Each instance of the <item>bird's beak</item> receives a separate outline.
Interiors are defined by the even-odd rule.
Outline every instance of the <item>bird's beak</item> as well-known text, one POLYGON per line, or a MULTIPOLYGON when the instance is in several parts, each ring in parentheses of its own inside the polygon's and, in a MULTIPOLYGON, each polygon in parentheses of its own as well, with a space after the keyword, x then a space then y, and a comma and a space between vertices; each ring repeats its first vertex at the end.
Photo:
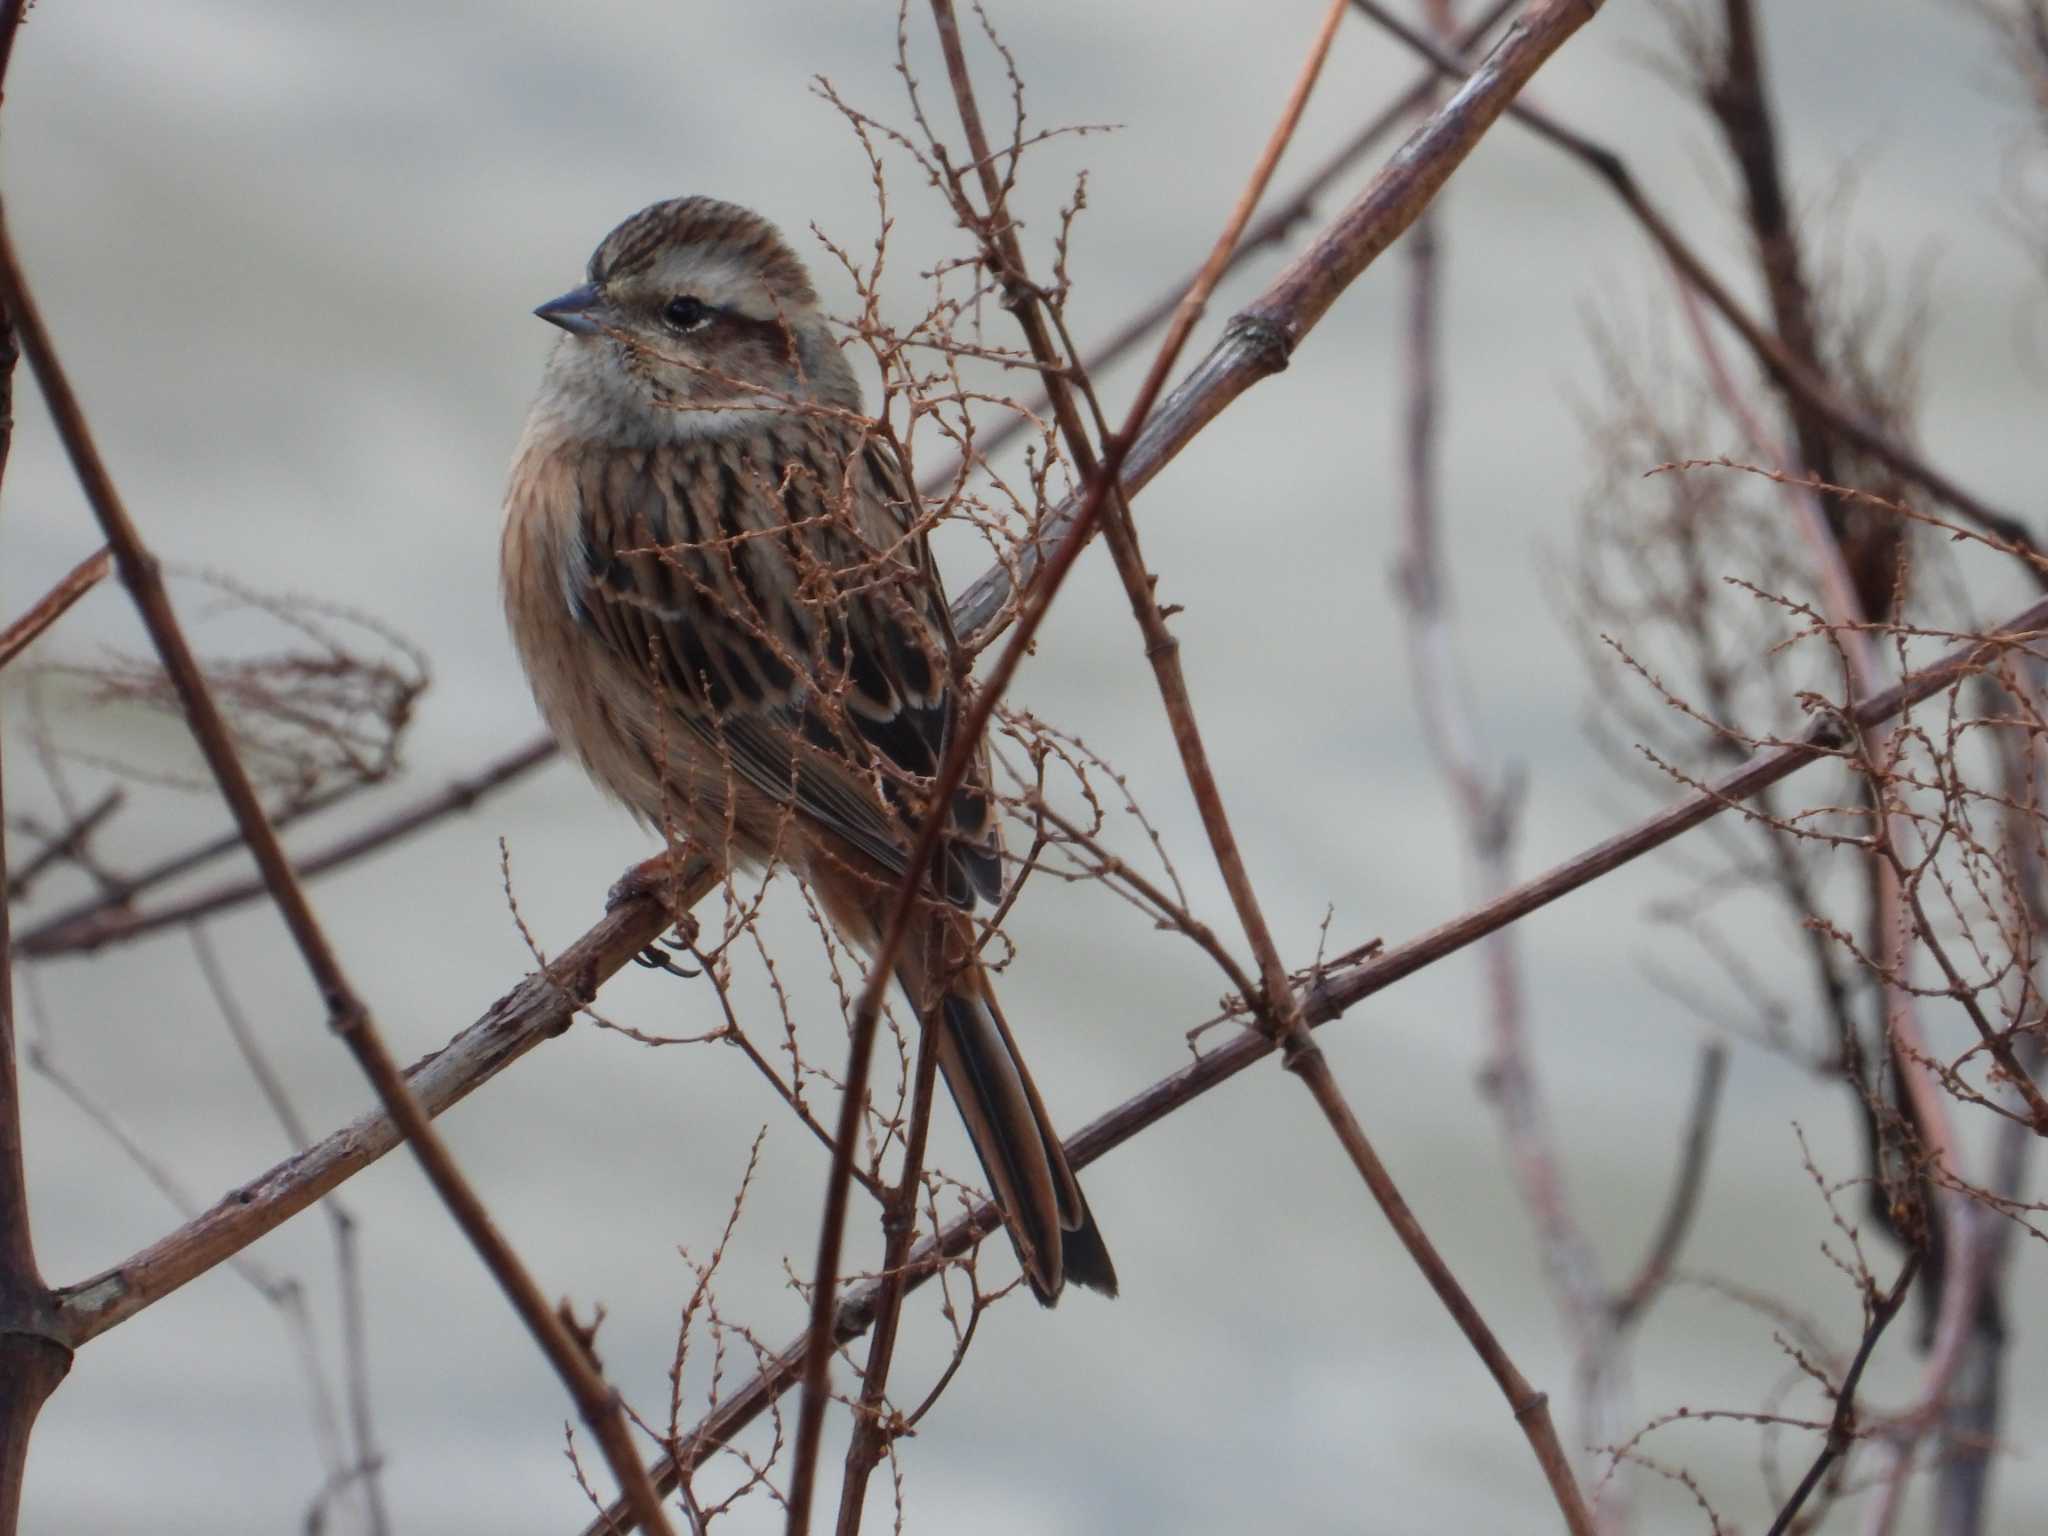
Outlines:
POLYGON ((536 316, 574 335, 598 335, 610 318, 601 291, 593 284, 587 284, 571 290, 537 307, 533 312, 536 316))

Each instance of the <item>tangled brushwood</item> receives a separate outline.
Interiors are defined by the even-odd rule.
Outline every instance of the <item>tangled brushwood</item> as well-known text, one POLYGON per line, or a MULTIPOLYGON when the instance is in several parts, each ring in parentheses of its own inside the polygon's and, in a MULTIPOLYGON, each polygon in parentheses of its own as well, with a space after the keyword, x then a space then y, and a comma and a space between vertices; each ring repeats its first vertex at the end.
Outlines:
MULTIPOLYGON (((422 648, 330 596, 271 598, 223 576, 165 582, 142 492, 124 502, 4 228, 5 387, 20 350, 106 542, 0 632, 9 768, 0 959, 0 1536, 15 1529, 35 1419, 82 1347, 220 1265, 233 1265, 285 1322, 312 1388, 322 1469, 305 1524, 394 1528, 368 1381, 363 1259, 341 1185, 406 1146, 571 1397, 565 1457, 598 1533, 866 1521, 917 1524, 915 1435, 976 1372, 991 1310, 1118 1282, 1074 1173, 1262 1062, 1299 1081, 1298 1112, 1335 1151, 1505 1403, 1465 1381, 1471 1421, 1513 1426, 1527 1526, 1617 1536, 1682 1516, 1710 1530, 1999 1529, 1996 1467, 2040 1425, 2015 1421, 2007 1372, 2048 1218, 2026 1175, 2048 1123, 2042 948, 2048 913, 2048 552, 1944 456, 1918 396, 1930 290, 1854 249, 1793 182, 1754 0, 1674 3, 1661 73, 1713 136, 1748 270, 1723 273, 1677 230, 1625 158, 1521 97, 1600 0, 1503 0, 1481 15, 1427 0, 1415 25, 1370 0, 1331 0, 1287 48, 1302 59, 1246 176, 1215 179, 1221 230, 1158 302, 1093 351, 1076 341, 1095 220, 1083 171, 1047 192, 1040 167, 1104 127, 1034 125, 1021 64, 982 5, 902 1, 895 18, 893 106, 813 83, 820 109, 864 157, 874 215, 857 238, 838 209, 804 232, 702 197, 655 203, 604 238, 581 285, 536 312, 565 331, 515 471, 504 584, 541 709, 569 749, 660 838, 563 948, 531 914, 542 873, 515 832, 500 842, 504 904, 534 969, 443 1048, 401 1070, 378 1024, 404 1000, 360 987, 318 921, 308 889, 516 784, 558 751, 537 737, 401 804, 407 730, 434 707, 422 648), (1161 578, 1178 554, 1134 504, 1164 466, 1288 360, 1349 286, 1397 245, 1399 462, 1385 472, 1394 603, 1415 720, 1471 889, 1466 911, 1408 936, 1270 922, 1295 866, 1242 840, 1161 578), (1654 301, 1595 313, 1585 513, 1551 591, 1588 674, 1590 732, 1642 814, 1548 870, 1521 869, 1527 777, 1467 683, 1488 661, 1460 627, 1442 419, 1466 387, 1447 363, 1446 180, 1504 118, 1586 170, 1656 254, 1654 301), (767 1122, 749 1145, 690 1154, 692 1188, 724 1180, 723 1217, 678 1237, 665 1402, 622 1393, 597 1302, 555 1302, 460 1169, 433 1119, 581 1019, 651 1064, 759 1092, 767 1122), (1554 1107, 1563 1021, 1534 981, 1520 920, 1660 852, 1639 960, 1685 1039, 1668 1183, 1624 1264, 1573 1175, 1570 1124, 1554 1107), (1486 1260, 1544 1285, 1567 1380, 1532 1382, 1448 1242, 1442 1190, 1383 1159, 1316 1032, 1401 981, 1469 954, 1481 983, 1479 1091, 1440 1116, 1498 1133, 1498 1179, 1527 1217, 1486 1260), (298 1151, 208 1207, 79 1073, 57 966, 176 930, 236 1053, 298 1151), (1087 891, 1159 959, 1214 986, 1178 1071, 1117 1087, 1092 1123, 1038 1097, 994 992, 1049 961, 1011 938, 1019 903, 1087 891), (1836 1283, 1818 1308, 1695 1243, 1736 1069, 1782 1074, 1854 1120, 1853 1153, 1772 1120, 1836 1283), (178 1227, 97 1275, 46 1282, 31 1239, 16 1060, 129 1154, 181 1213, 178 1227), (1112 567, 1176 773, 1160 783, 1118 770, 1135 746, 1044 717, 1012 688, 1082 559, 1112 567), (266 898, 381 1109, 325 1135, 302 1120, 243 1010, 250 979, 212 920, 266 898), (1370 25, 1422 59, 1421 73, 1294 188, 1270 186, 1343 28, 1370 25), (1636 1364, 1660 1319, 1702 1297, 1734 1311, 1777 1362, 1724 1401, 1642 1385, 1636 1364), (298 1280, 249 1258, 249 1245, 318 1202, 334 1235, 341 1380, 298 1280), (153 651, 22 656, 117 573, 153 651), (641 385, 662 446, 605 459, 564 435, 641 385), (1226 274, 1282 244, 1286 263, 1190 365, 1186 350, 1226 274), (783 1138, 824 1170, 804 1223, 759 1235, 783 1138), (149 837, 153 808, 197 785, 222 794, 232 826, 182 847, 149 837), (959 1100, 974 1157, 948 1168, 932 1150, 935 1082, 959 1100), (910 250, 897 220, 912 197, 944 212, 954 245, 910 250), (752 1246, 783 1254, 780 1290, 732 1280, 752 1246), (361 814, 319 845, 298 830, 347 805, 361 814), (1137 361, 1121 407, 1098 385, 1126 355, 1137 361), (811 280, 826 271, 852 307, 825 314, 811 280), (845 1441, 835 1490, 822 1447, 845 1441)), ((2013 176, 2013 228, 2048 228, 2048 21, 2038 0, 1978 0, 2035 113, 2013 176)), ((24 7, 0 0, 0 72, 24 7)))

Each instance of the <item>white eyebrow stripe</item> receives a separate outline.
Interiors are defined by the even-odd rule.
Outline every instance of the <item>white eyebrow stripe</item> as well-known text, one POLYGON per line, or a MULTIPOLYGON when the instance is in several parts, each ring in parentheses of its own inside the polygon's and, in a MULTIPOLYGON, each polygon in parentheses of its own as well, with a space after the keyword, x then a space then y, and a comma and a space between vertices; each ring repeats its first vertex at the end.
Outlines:
POLYGON ((708 303, 740 313, 750 319, 773 320, 779 313, 756 265, 733 253, 692 249, 671 253, 651 275, 656 283, 678 293, 690 293, 708 303))

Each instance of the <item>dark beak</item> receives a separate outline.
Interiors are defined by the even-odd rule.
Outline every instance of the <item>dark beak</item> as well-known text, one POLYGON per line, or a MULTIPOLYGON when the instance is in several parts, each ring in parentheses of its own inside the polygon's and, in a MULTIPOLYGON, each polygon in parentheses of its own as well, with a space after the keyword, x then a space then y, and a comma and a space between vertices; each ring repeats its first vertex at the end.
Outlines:
POLYGON ((609 317, 601 292, 594 284, 585 284, 545 303, 532 311, 536 316, 575 335, 599 334, 609 317))

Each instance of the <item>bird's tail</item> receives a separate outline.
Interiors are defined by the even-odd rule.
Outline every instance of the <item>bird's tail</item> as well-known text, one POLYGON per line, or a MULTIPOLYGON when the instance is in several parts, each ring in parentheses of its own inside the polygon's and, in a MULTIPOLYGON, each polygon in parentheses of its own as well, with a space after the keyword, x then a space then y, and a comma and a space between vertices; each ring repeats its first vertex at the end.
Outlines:
MULTIPOLYGON (((920 1009, 933 1007, 938 1064, 996 1196, 1028 1282, 1041 1305, 1054 1305, 1066 1280, 1114 1296, 1118 1287, 1113 1263, 1036 1088, 1017 1051, 979 964, 970 958, 942 969, 908 961, 899 966, 899 981, 920 1009), (935 1005, 926 1001, 937 987, 924 982, 935 970, 944 987, 935 1005)), ((952 919, 945 950, 960 954, 957 932, 966 928, 964 920, 952 919)))

